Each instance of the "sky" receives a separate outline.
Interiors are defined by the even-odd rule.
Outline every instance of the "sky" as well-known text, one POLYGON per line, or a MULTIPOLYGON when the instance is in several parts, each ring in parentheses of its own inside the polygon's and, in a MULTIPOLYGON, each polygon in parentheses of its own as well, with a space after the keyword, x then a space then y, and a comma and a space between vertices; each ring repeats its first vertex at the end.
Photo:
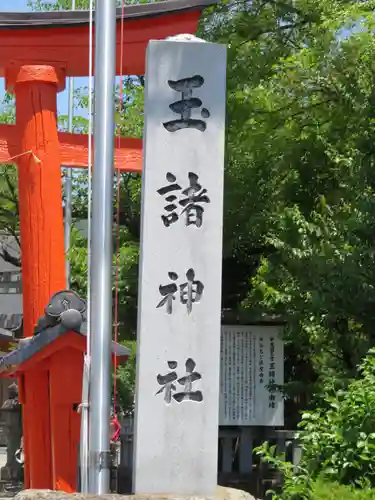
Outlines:
POLYGON ((27 6, 28 0, 0 0, 0 10, 4 12, 4 11, 8 12, 23 11, 28 11, 29 9, 27 6))
MULTIPOLYGON (((0 12, 26 12, 31 10, 27 5, 29 0, 0 0, 0 12)), ((67 90, 66 90, 58 94, 57 102, 59 114, 67 114, 68 110, 68 94, 67 90)), ((75 87, 88 86, 88 78, 76 78, 74 82, 75 87)), ((0 104, 3 99, 5 91, 4 84, 4 79, 0 77, 0 104)))

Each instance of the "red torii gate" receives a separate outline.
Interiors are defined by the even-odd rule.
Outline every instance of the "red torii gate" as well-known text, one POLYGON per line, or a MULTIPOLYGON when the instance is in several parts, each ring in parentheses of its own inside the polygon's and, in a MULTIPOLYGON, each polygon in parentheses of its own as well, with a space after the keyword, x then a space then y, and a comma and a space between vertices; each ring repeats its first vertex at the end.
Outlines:
MULTIPOLYGON (((61 175, 60 166, 86 167, 88 163, 88 136, 57 132, 57 93, 65 88, 65 77, 89 76, 89 13, 85 11, 69 12, 25 13, 0 13, 0 75, 5 77, 7 90, 14 93, 16 100, 16 125, 0 125, 0 163, 18 163, 20 225, 22 249, 21 255, 23 290, 23 329, 25 337, 32 336, 34 328, 51 296, 65 287, 65 265, 61 175)), ((148 41, 184 33, 195 33, 200 13, 213 0, 172 0, 167 2, 127 6, 123 24, 119 10, 117 29, 117 50, 116 73, 125 75, 144 74, 145 52, 148 41), (122 38, 124 59, 120 60, 121 24, 125 26, 122 38)), ((51 436, 46 439, 42 413, 36 407, 32 409, 26 405, 23 412, 25 454, 28 461, 25 465, 25 485, 31 488, 58 488, 57 482, 50 483, 50 445, 54 451, 53 460, 58 464, 69 459, 61 455, 58 441, 67 439, 78 440, 78 436, 51 436)), ((138 139, 122 139, 115 153, 115 167, 127 172, 141 172, 142 142, 138 139)), ((24 374, 23 390, 32 397, 38 396, 39 404, 51 406, 57 396, 49 393, 45 374, 36 372, 24 374)), ((64 477, 66 466, 56 474, 69 485, 69 478, 64 477)), ((61 365, 69 364, 69 359, 61 359, 61 365)), ((70 391, 68 382, 64 390, 70 391)))

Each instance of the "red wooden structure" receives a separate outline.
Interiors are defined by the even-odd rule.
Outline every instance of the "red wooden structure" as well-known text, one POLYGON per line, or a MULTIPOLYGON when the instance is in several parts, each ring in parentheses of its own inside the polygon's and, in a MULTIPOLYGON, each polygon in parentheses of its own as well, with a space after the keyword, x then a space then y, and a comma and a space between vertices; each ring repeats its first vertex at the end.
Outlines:
MULTIPOLYGON (((65 288, 65 264, 62 201, 60 166, 87 167, 87 136, 57 132, 57 93, 64 89, 66 76, 89 76, 89 15, 87 11, 21 14, 0 13, 0 76, 5 76, 7 89, 14 93, 16 102, 16 125, 0 125, 0 163, 18 163, 20 223, 22 254, 23 308, 24 315, 23 328, 25 337, 32 336, 34 328, 52 294, 65 288)), ((57 340, 43 356, 43 361, 37 356, 23 370, 23 413, 25 462, 25 487, 73 490, 75 483, 72 471, 76 470, 76 455, 67 449, 74 450, 77 421, 71 425, 61 424, 61 412, 70 423, 67 406, 81 396, 82 350, 74 344, 81 341, 72 334, 57 340), (58 419, 62 426, 58 432, 51 432, 46 418, 58 419), (50 409, 49 413, 42 410, 44 405, 50 409), (64 348, 57 342, 64 342, 64 348)), ((166 2, 127 6, 124 22, 118 14, 117 35, 117 74, 144 74, 145 52, 148 41, 182 33, 195 33, 200 13, 213 0, 174 0, 166 2), (120 61, 120 46, 122 38, 124 59, 120 61), (121 39, 121 24, 125 31, 121 39)), ((141 141, 137 139, 123 139, 115 154, 116 167, 124 171, 140 172, 141 168, 141 141)))
MULTIPOLYGON (((45 482, 55 489, 67 491, 75 491, 77 479, 77 458, 79 450, 80 428, 80 415, 77 411, 80 403, 82 391, 83 359, 86 346, 85 325, 77 331, 67 331, 62 324, 44 329, 37 335, 22 342, 22 346, 2 358, 1 371, 6 370, 6 376, 17 376, 19 383, 19 395, 25 415, 34 415, 27 425, 28 445, 31 450, 38 449, 37 460, 34 453, 27 464, 30 476, 36 482, 45 482), (45 463, 43 469, 38 465, 42 457, 45 463), (43 439, 40 439, 39 429, 43 429, 43 439), (35 379, 41 383, 35 385, 35 379)), ((112 349, 119 361, 126 360, 129 353, 123 346, 113 343, 112 349)))

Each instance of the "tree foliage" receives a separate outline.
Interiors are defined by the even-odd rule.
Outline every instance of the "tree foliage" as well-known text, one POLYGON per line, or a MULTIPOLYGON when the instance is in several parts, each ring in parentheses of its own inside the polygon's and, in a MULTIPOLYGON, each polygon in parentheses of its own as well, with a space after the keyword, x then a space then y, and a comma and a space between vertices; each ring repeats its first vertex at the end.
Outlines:
POLYGON ((375 451, 375 424, 374 420, 375 408, 375 352, 373 348, 361 364, 359 371, 359 378, 351 382, 346 390, 336 391, 334 385, 326 389, 326 393, 319 406, 312 411, 303 413, 299 436, 303 451, 303 459, 309 469, 310 475, 317 477, 321 473, 333 480, 346 484, 367 481, 370 485, 375 486, 375 469, 374 465, 375 451))
POLYGON ((265 443, 256 450, 262 460, 281 471, 284 479, 282 491, 274 492, 272 500, 316 500, 320 498, 375 498, 375 471, 374 467, 375 451, 375 427, 374 423, 375 405, 375 349, 371 349, 363 360, 358 370, 357 378, 351 381, 346 389, 337 391, 334 382, 327 386, 314 410, 303 412, 297 437, 302 453, 301 462, 296 466, 285 461, 285 457, 276 453, 276 447, 265 443), (338 484, 350 486, 342 489, 338 484), (332 492, 336 491, 338 496, 332 492))
POLYGON ((202 31, 211 39, 228 43, 228 108, 224 240, 226 244, 225 253, 243 263, 256 256, 256 265, 242 276, 246 283, 237 303, 238 310, 278 315, 288 321, 284 339, 288 342, 287 374, 290 380, 303 382, 290 385, 291 394, 304 405, 307 385, 313 391, 328 378, 334 378, 341 385, 356 374, 356 368, 361 358, 374 343, 373 328, 373 228, 374 222, 374 75, 373 2, 319 0, 279 1, 255 0, 251 2, 224 2, 203 21, 202 31))
MULTIPOLYGON (((19 217, 17 182, 17 172, 14 165, 0 165, 0 231, 6 236, 11 236, 16 239, 18 245, 20 244, 19 237, 19 217)), ((0 123, 5 124, 10 124, 14 123, 15 117, 15 112, 12 100, 10 96, 6 93, 1 106, 0 123)), ((20 262, 19 258, 14 251, 10 251, 6 243, 2 242, 0 245, 0 257, 12 263, 13 265, 20 266, 20 262)))

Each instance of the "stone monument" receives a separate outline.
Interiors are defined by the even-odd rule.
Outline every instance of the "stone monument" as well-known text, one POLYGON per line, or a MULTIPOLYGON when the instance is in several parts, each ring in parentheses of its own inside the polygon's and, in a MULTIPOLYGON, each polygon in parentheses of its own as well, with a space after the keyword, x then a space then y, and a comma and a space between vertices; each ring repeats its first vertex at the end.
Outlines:
POLYGON ((138 305, 137 377, 133 489, 135 493, 214 496, 217 481, 221 295, 223 188, 226 82, 226 47, 204 42, 192 36, 183 35, 167 40, 150 42, 147 49, 146 70, 144 152, 139 300, 138 305))
POLYGON ((8 388, 8 397, 4 402, 1 408, 4 414, 4 419, 6 423, 7 461, 5 466, 1 470, 1 480, 9 480, 18 481, 22 479, 22 466, 16 458, 16 453, 21 446, 22 432, 21 407, 18 398, 18 387, 16 383, 12 383, 8 388))

